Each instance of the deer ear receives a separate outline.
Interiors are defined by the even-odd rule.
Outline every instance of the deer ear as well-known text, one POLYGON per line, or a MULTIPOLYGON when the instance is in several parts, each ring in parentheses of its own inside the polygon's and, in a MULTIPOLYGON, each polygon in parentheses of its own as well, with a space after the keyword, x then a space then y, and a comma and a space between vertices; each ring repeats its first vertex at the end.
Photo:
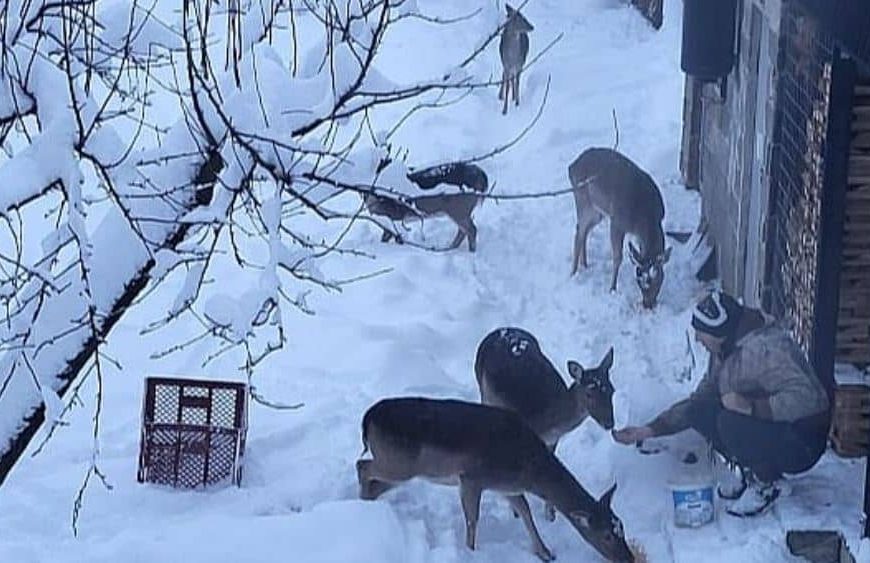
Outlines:
POLYGON ((642 258, 640 253, 633 243, 629 242, 630 257, 632 261, 635 265, 640 266, 642 258))
POLYGON ((613 495, 617 487, 615 482, 614 485, 602 495, 598 502, 600 506, 604 507, 609 509, 610 507, 613 495))
POLYGON ((510 16, 517 11, 510 5, 506 3, 505 6, 507 15, 510 16))
POLYGON ((569 374, 572 378, 578 382, 580 382, 584 374, 585 370, 580 364, 573 360, 569 360, 567 364, 569 374))
POLYGON ((609 350, 603 359, 600 365, 599 364, 599 369, 606 371, 610 370, 613 364, 614 354, 614 350, 612 345, 609 350))

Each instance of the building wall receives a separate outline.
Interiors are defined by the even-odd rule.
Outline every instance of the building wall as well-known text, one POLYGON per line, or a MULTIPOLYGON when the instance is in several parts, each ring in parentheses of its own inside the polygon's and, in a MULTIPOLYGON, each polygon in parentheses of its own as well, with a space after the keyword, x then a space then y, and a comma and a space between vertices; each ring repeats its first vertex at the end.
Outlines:
POLYGON ((747 275, 763 279, 764 259, 755 253, 747 263, 747 243, 750 239, 754 247, 762 248, 766 236, 763 222, 767 215, 766 209, 750 213, 751 205, 766 206, 769 184, 767 149, 772 138, 775 93, 773 69, 764 76, 758 75, 758 61, 762 55, 772 62, 777 61, 781 8, 781 0, 745 0, 739 15, 738 55, 723 96, 718 84, 706 84, 700 88, 701 106, 700 186, 703 198, 703 213, 716 244, 720 277, 726 291, 743 297, 747 304, 758 306, 761 302, 761 291, 753 284, 746 288, 747 275), (769 94, 759 99, 759 80, 767 80, 769 94), (756 123, 761 124, 760 138, 756 138, 756 123), (755 158, 756 146, 762 151, 760 158, 755 158), (753 162, 760 168, 753 172, 753 162), (754 179, 757 188, 752 189, 754 179))

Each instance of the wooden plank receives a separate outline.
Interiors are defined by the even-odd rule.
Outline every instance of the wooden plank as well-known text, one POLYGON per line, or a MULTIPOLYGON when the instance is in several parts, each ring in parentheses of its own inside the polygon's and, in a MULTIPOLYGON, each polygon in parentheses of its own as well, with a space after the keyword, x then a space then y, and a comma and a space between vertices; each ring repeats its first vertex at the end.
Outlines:
POLYGON ((870 341, 858 341, 837 339, 837 347, 845 351, 848 350, 850 353, 863 352, 870 354, 870 341))
POLYGON ((848 167, 849 175, 850 177, 859 176, 866 176, 870 175, 870 156, 858 155, 850 155, 848 167))
POLYGON ((870 331, 868 331, 866 327, 838 327, 836 337, 837 342, 846 343, 858 343, 862 345, 870 346, 870 331))
POLYGON ((851 149, 854 150, 855 149, 870 148, 870 133, 860 133, 853 136, 851 143, 851 149))
POLYGON ((861 335, 870 338, 870 318, 862 317, 854 317, 852 318, 844 318, 838 319, 838 334, 847 335, 861 335))

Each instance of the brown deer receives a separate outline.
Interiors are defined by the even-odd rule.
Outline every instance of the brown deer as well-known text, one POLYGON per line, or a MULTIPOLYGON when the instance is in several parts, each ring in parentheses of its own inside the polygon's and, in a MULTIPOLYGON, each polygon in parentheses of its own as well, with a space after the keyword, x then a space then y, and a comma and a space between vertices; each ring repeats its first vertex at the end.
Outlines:
MULTIPOLYGON (((614 355, 612 346, 599 365, 592 369, 585 369, 576 361, 568 361, 567 368, 573 382, 568 387, 558 371, 543 353, 537 340, 531 333, 517 327, 505 327, 490 332, 478 346, 475 363, 475 374, 483 403, 508 409, 517 412, 554 452, 561 437, 577 427, 590 415, 605 431, 614 427, 612 396, 614 392, 609 373, 614 355)), ((556 519, 553 505, 547 505, 546 516, 549 521, 556 519)))
POLYGON ((630 257, 636 268, 635 278, 642 294, 643 307, 654 307, 664 279, 663 265, 669 260, 671 248, 666 248, 662 223, 664 216, 664 204, 658 188, 651 177, 625 156, 614 150, 606 148, 590 148, 583 152, 569 167, 569 176, 573 189, 577 216, 572 275, 578 271, 578 264, 587 267, 586 241, 590 231, 606 216, 610 219, 610 236, 613 266, 610 291, 616 291, 618 273, 622 260, 625 234, 632 234, 640 244, 639 249, 629 242, 630 257))
MULTIPOLYGON (((408 174, 408 178, 423 190, 429 190, 440 184, 445 184, 470 188, 470 192, 423 195, 401 200, 370 193, 364 195, 364 202, 369 212, 375 215, 385 216, 393 221, 404 221, 414 218, 422 219, 437 216, 447 216, 457 225, 457 232, 449 247, 451 249, 458 248, 467 237, 469 252, 475 252, 477 229, 472 219, 472 214, 488 189, 488 178, 484 171, 476 165, 462 162, 455 162, 427 168, 408 174)), ((388 242, 395 238, 397 243, 402 244, 402 239, 393 232, 383 228, 381 242, 388 242)))
POLYGON ((502 114, 506 114, 511 90, 513 92, 513 98, 515 105, 519 106, 519 93, 520 77, 525 64, 529 49, 529 40, 528 33, 535 30, 529 21, 517 10, 506 3, 507 21, 504 25, 500 38, 499 49, 503 70, 499 94, 499 99, 504 101, 502 114))
POLYGON ((418 398, 383 399, 368 409, 361 423, 364 447, 371 452, 373 458, 356 461, 361 499, 375 499, 397 484, 418 477, 444 484, 458 485, 466 524, 466 546, 475 549, 480 500, 483 490, 493 490, 505 496, 515 512, 519 514, 533 543, 535 554, 544 561, 552 561, 554 557, 539 535, 524 495, 530 493, 551 502, 569 521, 582 537, 607 559, 616 562, 633 562, 633 557, 625 540, 622 523, 610 507, 615 485, 598 500, 592 497, 517 414, 505 409, 461 401, 418 398))

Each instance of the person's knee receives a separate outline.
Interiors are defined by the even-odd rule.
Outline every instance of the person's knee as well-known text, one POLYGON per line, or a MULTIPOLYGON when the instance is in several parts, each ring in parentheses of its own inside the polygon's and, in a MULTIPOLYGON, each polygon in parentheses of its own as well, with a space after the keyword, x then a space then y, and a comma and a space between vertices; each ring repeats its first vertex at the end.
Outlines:
POLYGON ((689 405, 688 416, 691 426, 697 431, 710 441, 717 441, 719 434, 719 416, 721 412, 721 407, 716 401, 694 401, 689 405))

